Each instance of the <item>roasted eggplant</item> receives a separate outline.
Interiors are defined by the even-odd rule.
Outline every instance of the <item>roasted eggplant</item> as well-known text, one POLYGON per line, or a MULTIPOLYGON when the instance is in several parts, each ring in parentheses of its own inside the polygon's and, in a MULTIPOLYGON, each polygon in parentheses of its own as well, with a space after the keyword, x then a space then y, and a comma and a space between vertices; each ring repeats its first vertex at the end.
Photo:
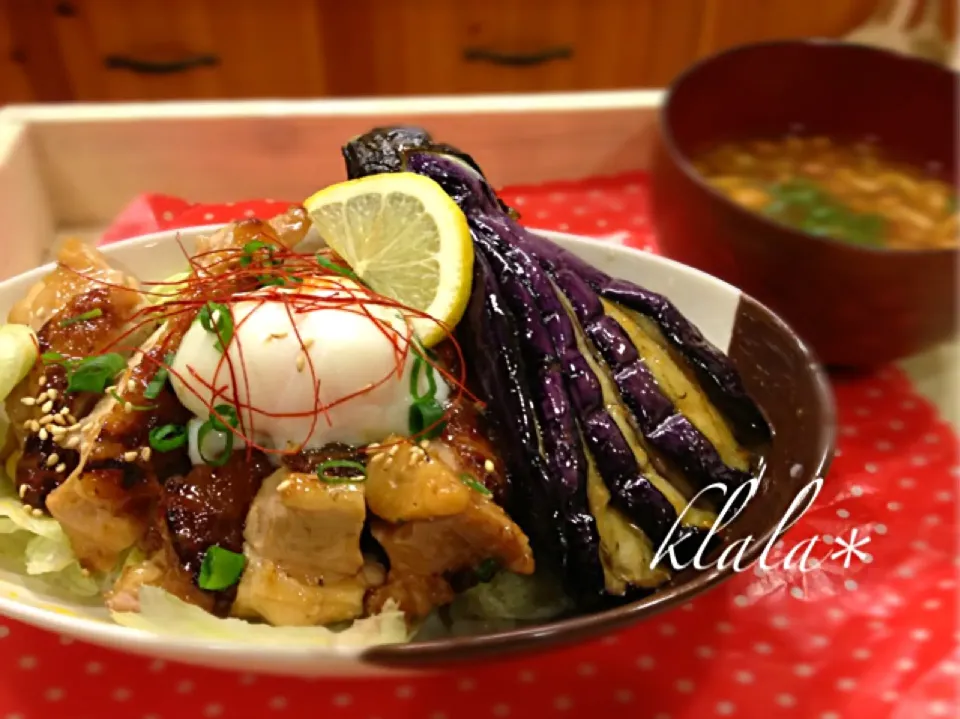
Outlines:
POLYGON ((690 555, 717 518, 710 501, 691 501, 700 489, 720 486, 712 498, 716 506, 759 471, 759 449, 769 437, 769 428, 729 359, 664 297, 625 281, 615 280, 549 241, 524 229, 509 215, 477 165, 433 142, 427 133, 409 128, 380 128, 363 142, 385 145, 377 171, 410 171, 433 178, 463 209, 473 236, 477 256, 472 297, 457 334, 474 359, 478 393, 485 402, 509 466, 509 508, 532 538, 539 560, 560 567, 568 590, 584 608, 599 597, 626 597, 668 581, 673 569, 652 561, 665 541, 673 542, 679 556, 690 555))

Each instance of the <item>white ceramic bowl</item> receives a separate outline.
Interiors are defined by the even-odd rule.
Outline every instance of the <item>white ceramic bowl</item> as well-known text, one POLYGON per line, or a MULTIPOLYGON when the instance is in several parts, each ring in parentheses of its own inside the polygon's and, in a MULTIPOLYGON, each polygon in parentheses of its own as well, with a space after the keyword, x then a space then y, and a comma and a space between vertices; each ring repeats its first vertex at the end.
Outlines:
MULTIPOLYGON (((494 654, 511 649, 533 649, 550 642, 571 640, 602 633, 689 598, 726 577, 726 572, 708 571, 684 581, 662 596, 656 595, 615 610, 538 627, 482 637, 431 642, 403 647, 396 657, 384 661, 360 650, 252 646, 233 642, 214 642, 189 636, 151 634, 112 623, 105 608, 96 601, 86 604, 43 595, 25 587, 20 576, 0 570, 0 613, 24 622, 88 642, 149 656, 235 670, 307 676, 362 675, 413 670, 408 660, 437 660, 456 654, 494 654)), ((627 279, 664 294, 718 347, 729 350, 739 321, 743 320, 745 303, 764 317, 777 342, 784 345, 779 354, 796 354, 796 361, 784 368, 769 368, 771 373, 795 373, 795 381, 811 385, 823 409, 823 381, 802 344, 778 320, 733 287, 703 273, 663 258, 590 239, 555 233, 542 233, 610 274, 627 279)), ((158 281, 187 268, 177 238, 191 251, 196 237, 215 228, 206 227, 156 233, 116 244, 104 250, 113 262, 144 281, 158 281)), ((818 431, 796 452, 783 460, 803 462, 805 476, 819 476, 824 472, 832 443, 818 431)), ((53 268, 50 264, 0 283, 0 312, 4 317, 13 303, 23 296, 28 287, 53 268)), ((764 389, 762 383, 748 389, 764 389)))

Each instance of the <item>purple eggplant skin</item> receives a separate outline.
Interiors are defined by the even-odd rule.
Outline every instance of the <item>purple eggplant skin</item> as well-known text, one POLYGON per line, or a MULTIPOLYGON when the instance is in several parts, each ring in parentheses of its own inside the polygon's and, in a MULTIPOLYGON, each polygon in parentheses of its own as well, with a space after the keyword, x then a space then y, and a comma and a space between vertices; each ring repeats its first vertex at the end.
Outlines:
MULTIPOLYGON (((555 490, 540 450, 540 437, 533 397, 526 385, 527 371, 520 349, 520 336, 513 316, 507 308, 492 270, 484 257, 478 253, 474 261, 473 287, 466 311, 457 329, 457 339, 471 360, 471 375, 475 380, 479 396, 487 404, 486 415, 507 468, 509 490, 505 508, 520 524, 538 550, 538 562, 542 558, 561 566, 566 555, 566 542, 555 490)), ((599 552, 599 539, 593 551, 599 552)))
MULTIPOLYGON (((731 422, 734 435, 743 445, 756 445, 770 441, 770 427, 759 408, 748 395, 739 374, 729 359, 715 346, 665 297, 624 280, 614 279, 548 239, 530 232, 515 223, 509 223, 513 226, 509 235, 511 242, 525 248, 552 272, 567 268, 582 279, 602 297, 619 303, 651 319, 659 328, 667 340, 690 365, 706 395, 731 422)), ((433 178, 455 199, 465 213, 485 212, 492 218, 496 216, 497 202, 496 194, 480 173, 469 171, 457 161, 435 153, 407 152, 407 170, 433 178)))
POLYGON ((546 238, 526 231, 523 237, 545 265, 553 271, 565 268, 581 278, 601 296, 651 319, 659 328, 667 340, 690 365, 706 395, 731 422, 733 434, 744 445, 755 445, 769 441, 771 436, 769 424, 758 407, 748 395, 739 374, 729 358, 703 336, 699 329, 683 316, 673 303, 663 296, 621 279, 614 279, 546 238))
POLYGON ((568 269, 560 269, 553 274, 553 278, 570 302, 580 324, 609 367, 620 394, 636 421, 641 433, 650 446, 678 467, 699 490, 718 482, 727 488, 727 497, 752 476, 729 466, 722 459, 714 446, 690 420, 676 410, 672 402, 663 393, 631 340, 617 321, 605 314, 602 303, 592 288, 580 277, 568 269))
MULTIPOLYGON (((537 414, 545 466, 552 480, 550 485, 565 538, 565 552, 561 562, 563 575, 570 590, 583 604, 598 598, 604 591, 604 574, 599 552, 600 540, 595 520, 590 513, 586 495, 587 465, 576 420, 549 330, 551 325, 546 322, 538 304, 528 288, 516 274, 517 266, 499 252, 492 238, 485 236, 480 226, 473 233, 478 253, 489 266, 496 278, 507 306, 516 319, 518 332, 523 339, 521 352, 528 371, 527 384, 533 397, 537 414)), ((554 296, 556 311, 563 309, 558 299, 554 296)))
MULTIPOLYGON (((577 345, 573 325, 552 283, 533 258, 509 243, 514 225, 509 219, 478 213, 469 216, 475 244, 485 256, 494 258, 494 268, 507 295, 507 300, 516 315, 525 317, 527 345, 541 354, 541 361, 551 361, 554 349, 559 357, 571 402, 600 475, 610 491, 613 503, 656 544, 662 543, 677 518, 676 510, 657 488, 643 476, 629 443, 605 407, 600 383, 577 345)), ((575 429, 574 415, 569 408, 565 410, 569 418, 563 425, 544 426, 542 436, 566 446, 577 445, 567 438, 575 429)), ((571 477, 564 482, 566 487, 585 486, 585 473, 578 479, 571 477)), ((585 461, 581 452, 577 459, 585 472, 585 461)))

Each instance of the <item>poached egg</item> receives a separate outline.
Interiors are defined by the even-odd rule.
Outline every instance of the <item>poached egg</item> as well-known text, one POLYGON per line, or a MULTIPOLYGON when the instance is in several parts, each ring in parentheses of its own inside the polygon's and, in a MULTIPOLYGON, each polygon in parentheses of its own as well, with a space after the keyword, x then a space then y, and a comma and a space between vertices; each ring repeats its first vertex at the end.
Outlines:
MULTIPOLYGON (((232 404, 236 396, 244 409, 237 411, 248 437, 252 433, 258 444, 280 450, 316 449, 333 442, 359 446, 381 441, 392 434, 409 435, 409 412, 414 399, 411 393, 411 377, 417 357, 411 348, 403 359, 396 348, 404 349, 411 335, 407 323, 398 310, 363 301, 358 285, 347 278, 324 282, 321 287, 306 283, 293 290, 260 291, 238 296, 228 305, 233 319, 234 335, 225 356, 217 346, 217 335, 195 321, 186 333, 172 363, 171 383, 181 403, 202 421, 209 418, 209 405, 232 404), (289 305, 277 297, 279 293, 306 294, 320 299, 357 300, 311 306, 291 300, 289 305), (212 387, 220 390, 214 401, 212 387)), ((435 397, 442 405, 449 396, 449 387, 428 362, 421 362, 418 372, 418 394, 427 393, 431 376, 436 385, 435 397)))

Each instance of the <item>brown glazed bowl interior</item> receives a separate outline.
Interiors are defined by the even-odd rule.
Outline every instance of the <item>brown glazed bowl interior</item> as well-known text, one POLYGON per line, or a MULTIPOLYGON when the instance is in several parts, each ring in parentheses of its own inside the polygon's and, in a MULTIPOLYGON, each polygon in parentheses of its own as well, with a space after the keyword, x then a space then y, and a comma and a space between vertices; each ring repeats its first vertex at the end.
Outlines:
POLYGON ((812 40, 774 42, 738 47, 698 63, 683 74, 669 90, 664 104, 652 175, 653 217, 660 247, 667 256, 724 279, 754 297, 786 319, 827 365, 862 367, 881 364, 913 354, 952 337, 957 329, 957 249, 890 251, 853 246, 788 228, 740 207, 710 187, 694 169, 690 159, 719 142, 782 136, 788 132, 828 136, 841 141, 873 138, 893 158, 936 169, 941 179, 956 184, 955 72, 932 63, 878 49, 831 41, 812 40))
MULTIPOLYGON (((773 428, 773 441, 764 453, 765 463, 758 492, 732 525, 724 529, 724 543, 705 556, 706 564, 714 562, 725 547, 745 537, 753 537, 742 567, 756 560, 799 493, 813 481, 824 477, 834 454, 835 419, 832 392, 815 356, 784 322, 760 303, 715 279, 659 257, 555 233, 543 233, 557 238, 564 246, 605 271, 668 294, 677 305, 710 338, 717 323, 731 329, 726 349, 750 393, 773 428)), ((507 652, 534 652, 551 645, 585 639, 631 624, 683 603, 733 575, 730 568, 718 569, 715 565, 703 571, 690 568, 674 576, 670 583, 650 596, 601 612, 489 634, 422 641, 373 649, 364 654, 364 660, 393 667, 428 666, 495 656, 507 652)))

